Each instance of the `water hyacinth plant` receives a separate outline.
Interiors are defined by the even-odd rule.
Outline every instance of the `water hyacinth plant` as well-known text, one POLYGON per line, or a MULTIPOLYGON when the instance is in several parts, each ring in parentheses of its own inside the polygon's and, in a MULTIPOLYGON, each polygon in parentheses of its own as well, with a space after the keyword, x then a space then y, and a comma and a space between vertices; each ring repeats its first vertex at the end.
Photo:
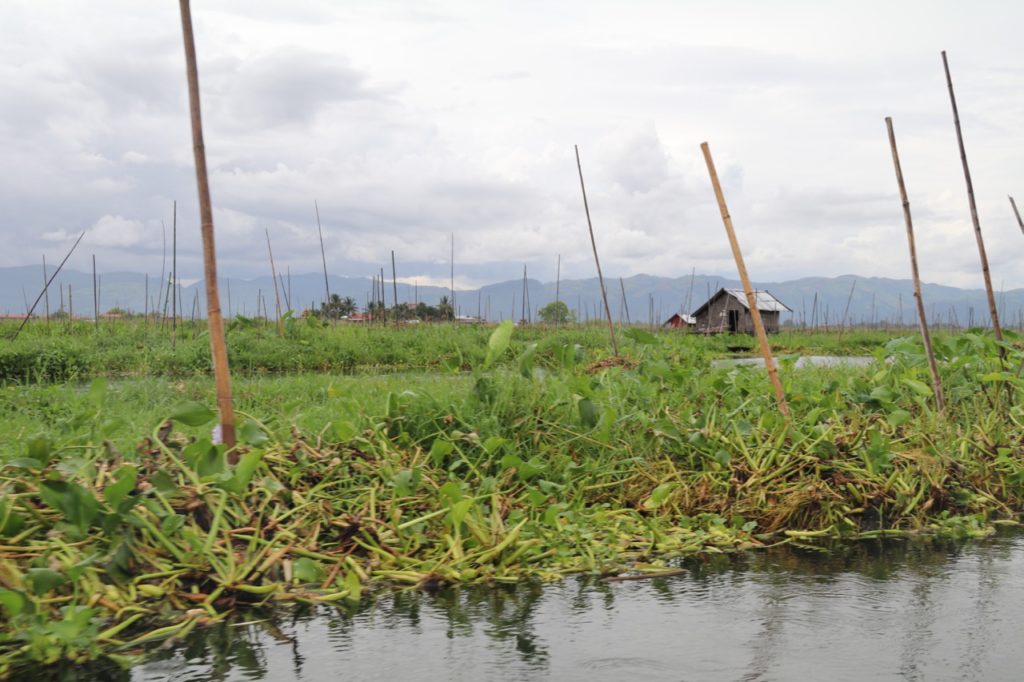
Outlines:
MULTIPOLYGON (((875 362, 866 367, 794 369, 795 357, 780 358, 780 374, 792 414, 788 421, 776 409, 764 369, 747 366, 709 367, 716 342, 629 330, 619 360, 608 357, 604 336, 522 333, 505 323, 484 336, 473 330, 428 374, 398 375, 374 392, 367 387, 381 378, 299 376, 239 386, 238 463, 229 465, 225 446, 214 442, 209 382, 190 399, 156 407, 143 439, 125 437, 137 400, 119 401, 120 385, 99 379, 65 399, 75 408, 47 418, 49 425, 6 445, 0 466, 0 607, 3 611, 0 669, 7 675, 33 665, 102 658, 128 663, 154 641, 174 641, 243 607, 292 602, 357 602, 394 588, 436 589, 447 584, 554 580, 579 571, 607 576, 664 573, 676 556, 808 541, 816 537, 862 537, 906 532, 964 536, 988 533, 992 523, 1015 519, 1024 502, 1021 407, 1012 399, 1021 379, 999 361, 1000 346, 1016 367, 1022 358, 1012 339, 1001 346, 980 331, 935 339, 948 402, 945 414, 934 412, 923 348, 912 336, 875 347, 875 362), (282 393, 307 393, 287 406, 274 397, 273 381, 290 382, 282 393)), ((10 385, 4 410, 41 400, 47 386, 10 385)))

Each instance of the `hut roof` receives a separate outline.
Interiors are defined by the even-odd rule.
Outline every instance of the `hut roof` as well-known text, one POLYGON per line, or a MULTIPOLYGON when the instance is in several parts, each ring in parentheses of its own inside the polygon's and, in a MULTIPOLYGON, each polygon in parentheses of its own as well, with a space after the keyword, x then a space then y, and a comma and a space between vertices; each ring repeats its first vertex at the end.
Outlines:
MULTIPOLYGON (((789 307, 784 304, 768 291, 755 291, 755 295, 759 312, 771 312, 792 311, 789 307)), ((745 292, 741 289, 731 289, 723 288, 718 291, 706 302, 694 312, 694 316, 698 315, 707 308, 710 304, 721 296, 728 295, 734 298, 745 308, 749 308, 745 292)))

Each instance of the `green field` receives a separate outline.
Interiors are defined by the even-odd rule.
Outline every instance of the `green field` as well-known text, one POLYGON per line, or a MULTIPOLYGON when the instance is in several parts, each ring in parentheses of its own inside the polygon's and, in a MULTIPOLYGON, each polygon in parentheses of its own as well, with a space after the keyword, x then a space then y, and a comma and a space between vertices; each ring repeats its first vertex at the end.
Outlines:
POLYGON ((68 327, 36 324, 0 352, 0 604, 8 616, 0 627, 0 674, 35 665, 109 657, 128 663, 149 642, 180 637, 243 606, 288 601, 358 601, 399 586, 429 589, 448 583, 552 580, 576 571, 605 574, 663 572, 675 556, 808 541, 818 536, 859 538, 905 532, 968 536, 989 533, 993 523, 1013 522, 1024 507, 1024 411, 1019 404, 1021 351, 1008 343, 1004 361, 990 336, 977 330, 935 339, 948 404, 946 414, 936 414, 920 340, 872 331, 821 334, 786 333, 773 337, 792 417, 781 417, 763 367, 711 367, 711 359, 751 353, 751 338, 621 330, 621 359, 611 358, 606 329, 424 325, 409 328, 333 327, 295 320, 279 337, 273 325, 239 324, 227 332, 242 445, 239 465, 228 465, 223 447, 211 443, 214 397, 204 330, 183 325, 172 348, 168 330, 135 321, 68 327), (795 354, 871 355, 870 366, 794 369, 795 354))

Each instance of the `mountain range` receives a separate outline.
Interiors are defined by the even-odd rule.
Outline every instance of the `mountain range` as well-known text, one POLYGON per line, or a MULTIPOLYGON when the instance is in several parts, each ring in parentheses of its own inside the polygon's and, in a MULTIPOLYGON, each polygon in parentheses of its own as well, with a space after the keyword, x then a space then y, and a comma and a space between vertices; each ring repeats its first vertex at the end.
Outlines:
MULTIPOLYGON (((846 275, 832 278, 815 277, 777 282, 753 282, 756 289, 769 291, 793 311, 782 315, 782 323, 827 325, 876 323, 917 323, 911 280, 846 275)), ((606 280, 612 318, 642 323, 663 322, 675 312, 693 312, 720 287, 740 287, 738 280, 712 275, 697 274, 672 278, 644 275, 606 280)), ((538 309, 559 297, 582 320, 604 317, 598 278, 550 282, 526 280, 527 318, 536 320, 538 309)), ((935 284, 922 284, 922 294, 930 322, 964 326, 988 324, 986 295, 982 289, 965 289, 935 284)), ((116 308, 137 312, 164 307, 164 299, 156 278, 141 273, 111 272, 97 276, 100 313, 116 308)), ((456 309, 460 315, 481 316, 493 321, 523 318, 523 280, 510 280, 472 290, 455 290, 456 309)), ((230 278, 221 279, 222 308, 230 315, 256 316, 257 305, 273 314, 275 304, 273 280, 269 276, 246 280, 230 278)), ((43 273, 39 266, 0 267, 0 314, 22 315, 43 289, 43 273)), ((92 274, 64 269, 49 287, 49 311, 57 311, 62 304, 77 317, 91 317, 94 313, 92 274)), ((325 296, 324 275, 311 273, 280 278, 282 309, 319 307, 325 296)), ((330 276, 330 293, 353 298, 361 309, 369 302, 373 285, 372 279, 330 276)), ((1013 289, 995 294, 1004 326, 1020 326, 1024 307, 1024 289, 1013 289)), ((206 308, 202 280, 186 286, 179 284, 178 309, 182 317, 203 316, 206 308)), ((450 293, 448 288, 397 283, 399 303, 423 302, 433 305, 450 293)), ((394 303, 394 285, 386 280, 383 294, 388 307, 394 303)), ((41 300, 34 314, 43 316, 47 304, 41 300)))

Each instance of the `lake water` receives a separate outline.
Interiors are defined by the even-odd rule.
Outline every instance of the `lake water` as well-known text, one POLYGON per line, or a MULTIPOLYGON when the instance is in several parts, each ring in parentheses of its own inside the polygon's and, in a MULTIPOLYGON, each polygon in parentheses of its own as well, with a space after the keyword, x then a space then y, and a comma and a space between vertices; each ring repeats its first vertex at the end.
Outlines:
MULTIPOLYGON (((862 367, 870 365, 876 359, 869 356, 801 356, 796 359, 795 368, 812 367, 862 367)), ((711 363, 713 367, 726 367, 740 365, 752 365, 763 366, 764 362, 763 358, 759 357, 751 358, 745 357, 715 360, 711 363)), ((777 366, 780 358, 776 357, 777 366)))
POLYGON ((683 560, 684 575, 644 581, 606 583, 594 578, 572 578, 558 584, 446 590, 434 595, 411 591, 383 596, 358 608, 319 607, 244 615, 238 619, 192 635, 174 648, 154 651, 152 659, 127 673, 134 680, 545 680, 595 682, 606 680, 670 681, 707 680, 1016 680, 1024 677, 1021 626, 1024 622, 1024 534, 1017 531, 963 544, 946 541, 875 540, 836 545, 828 550, 789 548, 683 560))

